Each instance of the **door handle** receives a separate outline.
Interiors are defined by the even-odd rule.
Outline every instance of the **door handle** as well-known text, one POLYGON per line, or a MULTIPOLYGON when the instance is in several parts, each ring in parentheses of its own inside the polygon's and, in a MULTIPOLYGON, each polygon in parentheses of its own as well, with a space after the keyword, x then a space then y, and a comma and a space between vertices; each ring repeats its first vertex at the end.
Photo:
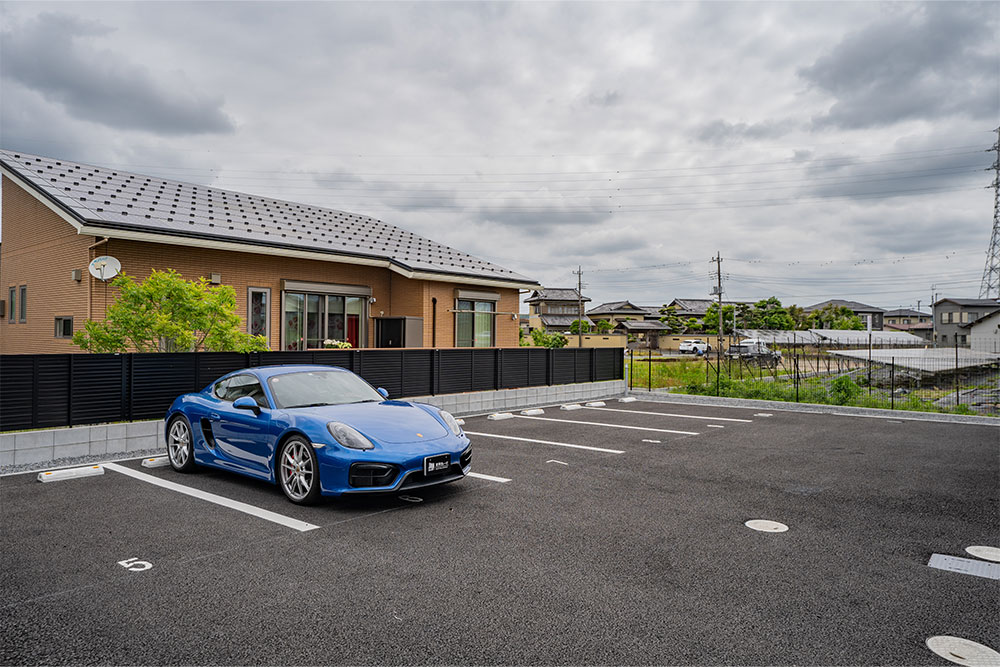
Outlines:
POLYGON ((210 418, 214 420, 218 420, 221 419, 220 415, 216 413, 210 413, 210 418))

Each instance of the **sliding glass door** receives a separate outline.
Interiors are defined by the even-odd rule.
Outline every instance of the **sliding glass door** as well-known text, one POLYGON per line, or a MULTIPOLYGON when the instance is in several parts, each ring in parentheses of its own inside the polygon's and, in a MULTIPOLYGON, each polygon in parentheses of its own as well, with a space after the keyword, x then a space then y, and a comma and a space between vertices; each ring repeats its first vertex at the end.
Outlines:
POLYGON ((325 340, 348 341, 354 349, 363 346, 366 341, 365 327, 367 303, 367 297, 329 295, 293 292, 284 292, 283 343, 285 350, 298 350, 322 348, 325 340))

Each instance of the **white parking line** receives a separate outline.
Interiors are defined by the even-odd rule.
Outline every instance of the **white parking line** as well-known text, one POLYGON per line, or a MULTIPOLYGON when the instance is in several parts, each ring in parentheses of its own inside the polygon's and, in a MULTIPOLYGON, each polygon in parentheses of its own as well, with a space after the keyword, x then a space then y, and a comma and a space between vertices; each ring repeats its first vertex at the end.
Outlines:
POLYGON ((587 409, 606 411, 611 411, 637 414, 652 415, 681 418, 698 419, 716 421, 722 421, 746 423, 752 423, 753 420, 747 419, 714 417, 680 414, 622 409, 606 408, 588 408, 587 409))
POLYGON ((593 426, 602 426, 616 428, 647 431, 685 435, 698 435, 700 433, 674 430, 613 424, 594 422, 538 417, 532 417, 516 415, 514 418, 550 421, 564 423, 582 424, 593 426))
POLYGON ((315 525, 269 511, 261 508, 203 491, 172 482, 113 463, 104 463, 103 467, 136 479, 170 490, 226 507, 303 532, 321 528, 315 525))
POLYGON ((466 476, 481 479, 502 483, 507 483, 513 480, 506 478, 487 475, 473 472, 469 472, 466 476))
POLYGON ((625 451, 610 449, 557 442, 534 439, 511 436, 499 435, 483 433, 478 433, 466 431, 468 435, 493 438, 504 439, 543 444, 607 453, 618 454, 623 454, 625 451))

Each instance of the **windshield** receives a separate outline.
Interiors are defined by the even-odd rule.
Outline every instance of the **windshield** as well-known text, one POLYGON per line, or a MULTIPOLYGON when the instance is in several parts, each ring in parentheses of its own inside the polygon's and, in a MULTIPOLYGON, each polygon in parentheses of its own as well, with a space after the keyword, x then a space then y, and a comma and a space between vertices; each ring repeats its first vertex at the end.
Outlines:
POLYGON ((379 402, 386 400, 361 378, 349 372, 327 371, 305 371, 280 375, 269 378, 268 382, 276 407, 282 409, 365 402, 379 402))

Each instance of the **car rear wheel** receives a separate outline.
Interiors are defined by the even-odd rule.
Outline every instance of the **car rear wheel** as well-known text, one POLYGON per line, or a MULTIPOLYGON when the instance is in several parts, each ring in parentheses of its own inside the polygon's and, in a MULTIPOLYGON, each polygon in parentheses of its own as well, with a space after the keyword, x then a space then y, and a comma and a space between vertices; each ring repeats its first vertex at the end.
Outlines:
POLYGON ((167 430, 167 439, 168 459, 173 469, 179 472, 191 472, 195 466, 193 451, 193 441, 191 428, 187 420, 182 416, 178 415, 169 422, 167 430))
POLYGON ((294 436, 285 441, 278 456, 278 478, 281 489, 290 501, 297 504, 313 504, 320 496, 320 485, 318 464, 315 453, 311 445, 300 437, 294 436))

